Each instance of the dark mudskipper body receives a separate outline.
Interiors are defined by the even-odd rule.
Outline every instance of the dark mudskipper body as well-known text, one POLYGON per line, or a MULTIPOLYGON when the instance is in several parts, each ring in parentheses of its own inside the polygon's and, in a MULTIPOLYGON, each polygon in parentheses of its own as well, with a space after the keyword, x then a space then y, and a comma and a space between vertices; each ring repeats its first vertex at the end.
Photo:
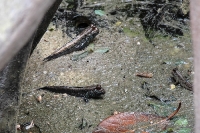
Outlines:
POLYGON ((100 98, 101 96, 101 95, 105 94, 105 90, 100 86, 102 85, 94 85, 90 86, 82 87, 77 87, 61 86, 48 86, 41 88, 37 89, 40 90, 45 90, 58 93, 66 93, 70 95, 79 97, 83 97, 86 102, 87 102, 89 98, 100 98))
POLYGON ((74 39, 68 43, 64 45, 60 48, 55 51, 50 55, 43 60, 44 61, 49 61, 53 59, 57 58, 63 55, 68 54, 75 51, 81 50, 88 46, 89 44, 95 37, 99 32, 98 28, 96 27, 92 24, 88 27, 80 34, 74 39))
POLYGON ((178 83, 183 87, 191 91, 193 91, 193 87, 191 83, 184 78, 178 70, 177 68, 174 68, 172 71, 173 78, 176 82, 177 85, 178 83))

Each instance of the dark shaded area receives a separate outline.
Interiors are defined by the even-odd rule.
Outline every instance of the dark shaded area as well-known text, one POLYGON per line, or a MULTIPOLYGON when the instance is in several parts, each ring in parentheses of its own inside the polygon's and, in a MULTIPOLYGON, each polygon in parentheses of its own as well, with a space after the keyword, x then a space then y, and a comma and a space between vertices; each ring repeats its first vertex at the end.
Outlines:
POLYGON ((3 133, 14 133, 16 129, 15 127, 16 125, 18 109, 18 106, 20 102, 20 93, 21 95, 20 88, 20 82, 23 76, 24 68, 25 70, 26 63, 31 53, 37 45, 40 40, 45 32, 54 14, 61 2, 61 0, 57 1, 56 1, 46 14, 42 21, 37 30, 32 36, 30 40, 27 43, 18 53, 5 67, 0 73, 0 132, 3 133))
POLYGON ((161 34, 163 36, 172 36, 174 37, 179 36, 183 36, 183 30, 185 30, 184 26, 186 25, 185 20, 189 20, 189 11, 185 14, 183 13, 182 4, 183 6, 183 1, 172 1, 168 2, 165 0, 151 0, 149 1, 138 1, 134 4, 127 4, 123 7, 116 7, 116 9, 111 11, 110 12, 111 15, 126 13, 127 17, 127 18, 137 16, 139 16, 142 25, 145 32, 145 35, 147 39, 151 42, 152 42, 152 38, 153 38, 157 35, 161 34))
POLYGON ((15 133, 16 119, 18 107, 20 100, 20 86, 19 84, 20 80, 23 76, 23 72, 26 65, 26 63, 30 54, 32 41, 29 41, 19 52, 8 64, 0 73, 0 131, 3 133, 15 133))
POLYGON ((75 11, 70 11, 65 9, 61 7, 58 7, 60 8, 56 11, 55 16, 54 16, 52 21, 53 23, 56 27, 57 29, 60 25, 63 31, 64 36, 66 34, 72 38, 72 33, 76 34, 77 35, 79 34, 86 28, 91 24, 95 24, 96 25, 94 21, 93 20, 93 15, 87 16, 81 14, 75 11))
POLYGON ((150 41, 152 37, 153 38, 157 31, 159 31, 164 34, 166 35, 175 36, 182 36, 183 34, 183 32, 179 24, 177 24, 181 22, 178 20, 179 12, 179 8, 177 5, 169 4, 164 4, 162 7, 156 6, 156 3, 151 10, 143 13, 140 15, 141 19, 141 22, 143 26, 145 33, 145 35, 150 41))
POLYGON ((46 12, 55 2, 55 0, 49 1, 50 0, 38 1, 24 0, 23 2, 19 0, 17 0, 14 2, 5 0, 1 2, 1 7, 3 12, 1 14, 1 22, 2 22, 0 30, 1 34, 0 53, 1 58, 0 59, 0 70, 2 70, 6 65, 22 48, 29 40, 32 36, 38 27, 44 17, 46 12))
POLYGON ((73 38, 73 34, 77 35, 81 33, 86 28, 90 25, 93 24, 97 27, 107 27, 108 29, 108 23, 103 20, 103 18, 98 18, 96 14, 93 12, 96 10, 103 10, 103 8, 98 6, 92 7, 87 7, 92 11, 88 12, 90 13, 84 14, 81 12, 77 11, 77 7, 78 8, 84 9, 85 7, 81 6, 83 5, 83 1, 81 0, 75 0, 72 2, 67 2, 69 5, 66 7, 60 6, 56 12, 52 20, 52 22, 56 27, 57 28, 60 26, 63 32, 63 36, 67 35, 66 34, 70 37, 73 38), (72 9, 70 8, 71 6, 72 8, 72 9))

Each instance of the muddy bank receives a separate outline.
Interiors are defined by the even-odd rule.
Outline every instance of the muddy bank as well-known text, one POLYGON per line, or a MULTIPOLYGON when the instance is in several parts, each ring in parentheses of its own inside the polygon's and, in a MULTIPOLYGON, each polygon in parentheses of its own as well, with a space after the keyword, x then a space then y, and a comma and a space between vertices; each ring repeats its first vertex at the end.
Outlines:
MULTIPOLYGON (((193 93, 178 85, 173 89, 169 88, 172 83, 171 76, 171 72, 173 68, 178 67, 185 76, 188 70, 193 71, 193 66, 191 42, 189 28, 188 26, 182 31, 184 36, 167 36, 159 33, 162 31, 156 31, 151 42, 145 35, 145 30, 138 15, 127 17, 120 14, 112 15, 108 13, 103 16, 96 15, 98 22, 102 21, 109 25, 103 27, 100 22, 98 27, 100 32, 93 41, 94 52, 84 58, 77 61, 71 60, 71 56, 84 52, 80 50, 45 63, 42 60, 64 44, 72 39, 66 35, 63 37, 62 27, 57 29, 52 25, 49 27, 54 30, 47 31, 34 51, 28 63, 25 76, 22 85, 24 95, 23 95, 18 118, 18 123, 23 123, 33 121, 40 129, 41 132, 69 132, 73 133, 84 132, 92 132, 96 127, 100 121, 109 116, 115 111, 124 112, 144 112, 154 114, 158 113, 148 104, 153 102, 157 104, 162 103, 167 104, 175 108, 180 100, 183 105, 177 117, 182 117, 188 121, 187 127, 193 132, 194 123, 193 104, 193 93), (78 86, 89 86, 87 85, 100 84, 107 91, 103 99, 90 99, 88 103, 84 103, 83 99, 67 95, 58 94, 45 91, 34 91, 30 92, 31 90, 45 86, 57 85, 78 86), (134 75, 138 72, 149 72, 153 73, 153 78, 141 78, 134 75), (110 50, 106 53, 99 53, 95 51, 102 48, 107 48, 110 50), (41 103, 37 103, 36 96, 43 95, 41 103), (157 96, 159 100, 147 96, 147 91, 152 95, 157 96), (142 87, 144 82, 148 82, 148 90, 142 87)), ((94 10, 80 10, 87 15, 94 10)), ((104 8, 108 8, 113 5, 109 5, 104 8)), ((165 108, 160 110, 167 110, 165 108)), ((38 131, 39 129, 33 129, 38 131)), ((171 112, 169 108, 169 113, 171 112)))

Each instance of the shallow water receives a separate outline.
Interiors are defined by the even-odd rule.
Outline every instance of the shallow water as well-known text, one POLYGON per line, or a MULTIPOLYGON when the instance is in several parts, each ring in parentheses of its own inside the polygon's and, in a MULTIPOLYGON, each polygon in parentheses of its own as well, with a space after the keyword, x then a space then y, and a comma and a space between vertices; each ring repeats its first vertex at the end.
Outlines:
MULTIPOLYGON (((92 43, 94 44, 94 51, 103 48, 109 48, 109 52, 105 53, 101 53, 93 52, 81 60, 75 61, 70 60, 73 55, 84 51, 74 52, 43 64, 42 60, 71 39, 70 37, 66 36, 63 39, 63 33, 61 29, 51 31, 47 31, 34 51, 28 62, 23 82, 21 84, 23 93, 21 101, 20 109, 18 117, 18 123, 25 123, 33 120, 43 133, 90 133, 95 129, 100 121, 113 114, 114 111, 123 112, 142 112, 154 114, 158 113, 147 103, 153 102, 158 103, 163 103, 161 101, 170 101, 166 103, 176 108, 180 100, 183 103, 180 111, 176 117, 183 117, 189 121, 187 127, 193 131, 194 122, 193 105, 193 93, 178 85, 174 89, 170 89, 171 79, 170 80, 172 68, 178 67, 183 74, 187 74, 187 70, 193 70, 192 46, 189 28, 184 29, 184 36, 174 37, 155 35, 153 40, 154 46, 146 39, 144 31, 138 16, 131 17, 127 20, 121 16, 113 16, 108 14, 105 16, 100 16, 109 23, 109 28, 105 28, 99 27, 100 32, 92 43), (77 86, 89 86, 87 85, 100 84, 107 91, 103 99, 92 99, 86 104, 82 98, 42 91, 30 91, 44 86, 56 85, 77 86), (160 102, 154 99, 146 96, 147 90, 141 87, 144 81, 148 83, 151 95, 155 95, 161 100, 160 102), (134 75, 138 72, 149 72, 153 73, 153 78, 141 78, 134 75), (39 95, 43 95, 41 103, 37 102, 36 97, 39 95), (119 32, 125 27, 131 31, 128 32, 119 32), (121 23, 122 24, 111 23, 111 19, 121 23)), ((168 115, 173 111, 169 109, 168 115)), ((50 27, 55 27, 51 25, 50 27)))

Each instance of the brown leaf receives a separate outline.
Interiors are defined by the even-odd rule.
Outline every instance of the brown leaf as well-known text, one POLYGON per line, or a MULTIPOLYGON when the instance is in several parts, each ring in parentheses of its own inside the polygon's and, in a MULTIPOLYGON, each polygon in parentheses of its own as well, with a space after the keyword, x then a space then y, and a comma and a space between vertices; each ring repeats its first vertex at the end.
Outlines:
POLYGON ((167 117, 161 117, 156 115, 141 113, 129 112, 131 113, 126 112, 124 113, 120 113, 109 117, 102 121, 98 126, 96 130, 91 133, 133 133, 138 132, 147 133, 153 130, 157 126, 160 130, 160 131, 169 124, 169 120, 178 112, 181 106, 181 103, 179 103, 179 105, 177 109, 171 114, 167 117))

